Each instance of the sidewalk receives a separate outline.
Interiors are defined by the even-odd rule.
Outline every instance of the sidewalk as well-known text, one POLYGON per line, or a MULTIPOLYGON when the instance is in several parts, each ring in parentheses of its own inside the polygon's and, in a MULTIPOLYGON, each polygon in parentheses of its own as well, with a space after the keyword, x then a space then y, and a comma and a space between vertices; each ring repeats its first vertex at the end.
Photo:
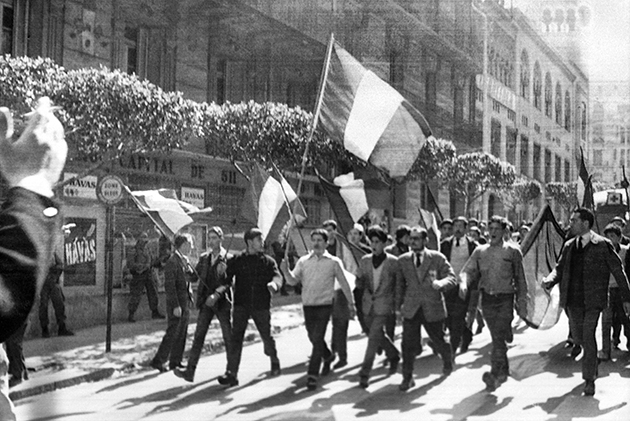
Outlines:
MULTIPOLYGON (((135 323, 116 324, 112 326, 112 337, 111 352, 105 353, 106 325, 101 325, 77 331, 73 337, 63 337, 37 338, 24 341, 24 353, 30 379, 10 389, 10 396, 13 401, 90 381, 97 381, 113 376, 148 368, 148 363, 156 351, 163 337, 166 326, 166 320, 142 320, 135 323)), ((272 324, 275 333, 303 325, 302 308, 299 295, 273 297, 272 324)), ((208 332, 202 353, 206 354, 223 351, 224 346, 218 321, 214 319, 208 332)), ((190 349, 196 325, 196 311, 193 311, 191 322, 188 328, 186 351, 190 349)), ((259 335, 251 320, 245 336, 245 343, 259 340, 259 335)))

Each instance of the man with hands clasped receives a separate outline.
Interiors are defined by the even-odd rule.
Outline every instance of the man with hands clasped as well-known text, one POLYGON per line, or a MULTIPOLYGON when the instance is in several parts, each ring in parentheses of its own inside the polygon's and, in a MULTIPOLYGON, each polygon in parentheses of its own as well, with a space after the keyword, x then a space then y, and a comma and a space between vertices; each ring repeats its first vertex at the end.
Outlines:
POLYGON ((282 284, 282 277, 273 258, 263 253, 264 247, 262 230, 256 228, 251 228, 245 232, 244 239, 246 246, 245 252, 228 260, 227 269, 227 281, 234 284, 234 294, 232 324, 232 339, 227 354, 228 361, 226 374, 219 377, 218 382, 229 387, 238 385, 237 375, 240 363, 245 332, 250 318, 254 321, 263 342, 265 355, 269 356, 271 363, 270 375, 275 376, 280 374, 281 370, 274 339, 271 334, 271 317, 270 308, 272 295, 279 291, 282 284))
POLYGON ((202 255, 197 265, 196 270, 199 275, 199 285, 197 291, 196 304, 199 311, 195 333, 187 364, 186 370, 175 369, 174 374, 190 382, 194 381, 194 375, 209 326, 214 316, 218 319, 221 329, 227 357, 230 353, 231 339, 231 282, 227 277, 227 261, 232 257, 222 246, 224 236, 221 227, 215 226, 209 229, 208 240, 210 251, 202 255))
POLYGON ((457 286, 456 276, 451 266, 443 254, 425 247, 428 237, 426 229, 419 227, 413 227, 410 234, 410 242, 411 250, 399 257, 398 262, 401 273, 401 281, 397 285, 398 290, 396 294, 396 308, 400 310, 403 320, 402 354, 403 358, 403 380, 399 387, 400 391, 406 391, 416 385, 413 379, 414 361, 420 346, 420 329, 423 325, 443 361, 443 375, 449 375, 453 369, 453 358, 450 344, 445 341, 444 321, 447 315, 443 292, 457 286))
POLYGON ((583 393, 587 396, 593 396, 595 392, 595 380, 597 376, 597 343, 595 334, 600 314, 608 305, 608 290, 611 273, 617 282, 626 314, 630 311, 630 288, 619 257, 610 241, 592 231, 594 216, 590 209, 578 208, 573 213, 570 219, 570 231, 574 236, 565 243, 556 266, 542 283, 547 290, 560 283, 560 305, 567 310, 571 334, 576 346, 584 348, 584 356, 582 360, 582 375, 585 382, 583 393))

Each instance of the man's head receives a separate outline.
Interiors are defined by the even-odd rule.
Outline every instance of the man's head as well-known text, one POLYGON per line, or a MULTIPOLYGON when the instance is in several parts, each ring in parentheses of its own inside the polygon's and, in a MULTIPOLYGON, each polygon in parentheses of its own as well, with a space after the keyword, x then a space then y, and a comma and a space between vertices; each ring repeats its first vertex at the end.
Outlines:
POLYGON ((143 248, 147 245, 148 241, 148 235, 144 232, 140 234, 136 243, 136 248, 143 248))
POLYGON ((193 247, 193 238, 191 234, 185 233, 186 234, 177 235, 174 240, 174 248, 184 255, 188 255, 193 247))
POLYGON ((380 226, 376 225, 369 228, 367 234, 372 250, 375 255, 380 255, 383 253, 386 246, 387 239, 387 235, 383 229, 380 226))
POLYGON ((331 245, 335 243, 335 234, 337 230, 337 222, 331 219, 323 222, 322 227, 327 231, 328 235, 328 241, 331 245))
POLYGON ((527 234, 530 230, 530 228, 526 225, 521 225, 518 230, 519 232, 520 238, 521 240, 524 239, 527 234))
POLYGON ((208 234, 208 240, 209 248, 214 251, 220 250, 224 236, 222 229, 218 226, 214 226, 209 229, 208 234))
POLYGON ((468 222, 466 218, 462 216, 459 216, 453 220, 453 235, 457 238, 461 238, 466 234, 467 230, 467 226, 468 222))
POLYGON ((262 235, 262 231, 255 227, 254 227, 247 230, 244 234, 244 239, 246 246, 246 252, 249 254, 253 254, 263 252, 264 246, 262 235))
POLYGON ((472 240, 478 242, 481 237, 481 232, 479 228, 477 227, 471 227, 468 232, 468 234, 472 240))
POLYGON ((419 252, 424 250, 428 237, 427 230, 419 226, 411 228, 410 239, 410 245, 411 249, 415 252, 419 252))
POLYGON ((624 229, 626 225, 626 222, 623 217, 617 216, 611 220, 611 223, 616 225, 620 227, 623 231, 623 227, 624 229))
POLYGON ((446 238, 451 236, 452 234, 453 236, 453 221, 450 219, 445 219, 440 223, 439 228, 441 235, 442 238, 446 238))
POLYGON ((310 236, 312 245, 312 249, 315 254, 320 255, 324 253, 326 249, 328 242, 328 231, 323 228, 318 228, 311 231, 310 236))
POLYGON ((589 209, 583 208, 577 208, 573 213, 570 219, 570 232, 574 235, 583 235, 590 231, 594 223, 594 214, 589 209))
POLYGON ((401 225, 396 229, 395 234, 396 241, 405 245, 409 245, 409 235, 411 231, 411 228, 407 225, 401 225))
POLYGON ((498 245, 503 242, 505 233, 508 225, 508 221, 504 218, 500 216, 495 215, 490 218, 488 225, 489 237, 490 237, 489 241, 491 245, 498 245))
POLYGON ((621 239, 622 232, 620 227, 614 223, 610 223, 612 224, 607 225, 604 230, 603 232, 606 237, 616 246, 618 245, 621 239))
POLYGON ((478 227, 479 226, 479 222, 478 219, 474 218, 470 218, 468 221, 468 227, 470 228, 474 227, 478 227))
POLYGON ((353 228, 348 232, 348 241, 353 244, 358 245, 361 240, 362 240, 364 233, 364 229, 362 225, 360 224, 354 224, 353 228))

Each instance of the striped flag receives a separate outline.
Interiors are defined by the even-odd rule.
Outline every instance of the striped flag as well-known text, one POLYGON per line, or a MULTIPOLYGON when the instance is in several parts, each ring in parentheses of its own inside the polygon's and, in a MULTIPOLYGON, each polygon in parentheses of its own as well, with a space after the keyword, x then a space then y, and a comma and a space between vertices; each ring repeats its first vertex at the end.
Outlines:
POLYGON ((584 154, 582 148, 580 148, 579 167, 579 175, 577 184, 577 188, 578 204, 583 207, 590 209, 594 209, 594 204, 593 195, 594 193, 592 183, 592 177, 589 173, 586 167, 584 159, 584 154))
POLYGON ((186 210, 187 209, 193 212, 200 210, 192 205, 178 200, 176 193, 173 189, 165 189, 141 191, 131 191, 125 187, 130 194, 138 208, 149 217, 163 234, 172 241, 177 233, 184 227, 193 222, 193 220, 186 210))
POLYGON ((294 190, 274 165, 271 175, 257 163, 253 167, 250 177, 250 185, 245 195, 245 201, 242 211, 242 217, 255 224, 263 233, 263 239, 276 240, 289 219, 294 207, 294 201, 298 200, 295 216, 295 222, 300 223, 306 219, 306 213, 294 190))
POLYGON ((564 232, 555 219, 550 207, 546 205, 534 222, 529 232, 521 244, 521 248, 523 256, 523 264, 527 286, 527 308, 517 308, 518 315, 531 327, 542 330, 549 329, 557 323, 561 314, 559 285, 554 286, 549 292, 542 287, 542 279, 552 271, 560 255, 564 242, 564 232))
POLYGON ((393 177, 401 177, 407 175, 426 139, 432 134, 427 122, 419 111, 412 106, 402 95, 372 72, 366 69, 351 55, 337 44, 333 43, 328 71, 322 91, 321 115, 319 121, 324 129, 331 138, 341 143, 349 152, 383 170, 393 177))

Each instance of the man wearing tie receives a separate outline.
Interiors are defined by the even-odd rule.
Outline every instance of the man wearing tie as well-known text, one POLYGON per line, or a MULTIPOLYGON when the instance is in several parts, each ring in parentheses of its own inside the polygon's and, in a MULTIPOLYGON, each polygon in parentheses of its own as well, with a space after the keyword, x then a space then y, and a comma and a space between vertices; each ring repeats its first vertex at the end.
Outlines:
POLYGON ((452 353, 450 345, 444 340, 444 324, 447 314, 444 298, 442 292, 457 285, 456 276, 451 266, 443 254, 425 247, 428 237, 427 231, 420 227, 413 227, 410 234, 410 241, 411 251, 400 256, 398 261, 401 273, 401 280, 397 285, 396 306, 403 318, 403 336, 402 343, 403 365, 403 380, 399 387, 400 391, 406 391, 415 385, 413 378, 413 369, 419 343, 420 327, 424 326, 437 351, 443 359, 443 375, 449 375, 453 369, 452 353))
POLYGON ((595 392, 595 380, 597 376, 597 343, 595 334, 600 314, 608 304, 608 285, 612 273, 619 287, 625 312, 630 312, 630 288, 620 259, 609 240, 593 232, 594 215, 589 209, 579 208, 573 212, 570 221, 571 232, 575 236, 566 242, 555 268, 542 283, 546 289, 551 289, 555 284, 560 283, 560 305, 567 310, 571 334, 576 346, 584 348, 584 356, 582 360, 582 376, 585 381, 584 395, 593 396, 595 392))

